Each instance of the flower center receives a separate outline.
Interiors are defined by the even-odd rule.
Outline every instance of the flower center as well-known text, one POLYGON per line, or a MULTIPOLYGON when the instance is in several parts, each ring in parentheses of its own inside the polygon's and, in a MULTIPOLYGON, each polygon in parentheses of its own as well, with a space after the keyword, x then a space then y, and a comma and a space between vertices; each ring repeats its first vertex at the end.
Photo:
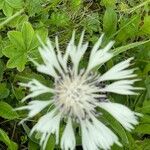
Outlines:
POLYGON ((56 92, 55 97, 55 104, 56 106, 59 110, 62 113, 66 116, 68 116, 68 115, 75 118, 76 119, 83 119, 88 116, 89 113, 95 113, 95 108, 96 104, 98 101, 97 97, 99 97, 99 94, 95 92, 99 91, 96 83, 95 80, 91 80, 96 76, 90 76, 85 79, 80 75, 71 77, 68 75, 63 79, 59 79, 55 85, 56 92))

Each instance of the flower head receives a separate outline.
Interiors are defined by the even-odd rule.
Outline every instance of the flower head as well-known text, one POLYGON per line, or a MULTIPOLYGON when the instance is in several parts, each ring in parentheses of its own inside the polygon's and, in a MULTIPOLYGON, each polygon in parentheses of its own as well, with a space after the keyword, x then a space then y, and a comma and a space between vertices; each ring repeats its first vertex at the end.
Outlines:
POLYGON ((110 92, 125 95, 131 95, 138 94, 134 91, 141 88, 133 87, 134 82, 136 82, 134 71, 136 69, 128 69, 133 58, 130 58, 114 66, 104 74, 100 74, 92 70, 97 66, 101 66, 113 57, 113 54, 110 50, 114 43, 113 41, 109 42, 104 48, 100 48, 102 42, 103 36, 101 36, 92 49, 89 57, 89 61, 86 68, 80 68, 79 66, 82 58, 88 47, 88 43, 83 43, 84 32, 82 32, 78 46, 75 45, 75 32, 73 32, 71 39, 64 54, 60 51, 57 36, 55 40, 55 49, 48 38, 46 45, 41 42, 42 47, 38 48, 44 63, 43 64, 33 61, 39 72, 49 75, 54 79, 54 83, 53 87, 48 87, 34 79, 28 83, 20 83, 23 86, 28 88, 32 92, 23 99, 24 101, 30 98, 34 98, 39 95, 45 93, 52 93, 53 96, 46 101, 39 100, 33 100, 26 106, 18 108, 18 110, 22 110, 26 109, 30 111, 26 120, 34 116, 44 109, 48 110, 46 114, 42 116, 31 130, 31 134, 37 131, 41 133, 40 145, 45 149, 48 140, 51 134, 55 134, 56 138, 56 144, 59 144, 59 130, 61 121, 65 122, 66 126, 61 137, 60 145, 62 150, 74 150, 76 145, 75 135, 73 125, 73 123, 77 123, 81 129, 82 137, 82 146, 84 150, 98 150, 99 148, 107 150, 115 143, 120 146, 121 145, 117 136, 101 121, 99 119, 103 114, 99 112, 97 108, 100 107, 112 115, 126 130, 130 131, 138 123, 137 118, 138 114, 130 110, 130 109, 123 105, 111 102, 107 97, 106 93, 110 92), (106 84, 106 81, 111 81, 111 84, 106 84))

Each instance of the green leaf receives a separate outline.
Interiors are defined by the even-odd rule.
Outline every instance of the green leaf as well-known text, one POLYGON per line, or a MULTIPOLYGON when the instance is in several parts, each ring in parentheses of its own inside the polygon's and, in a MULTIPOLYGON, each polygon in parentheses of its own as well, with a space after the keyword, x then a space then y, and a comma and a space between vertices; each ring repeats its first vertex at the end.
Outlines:
POLYGON ((1 69, 0 74, 0 81, 2 81, 3 77, 4 69, 5 71, 5 66, 2 60, 0 58, 0 71, 1 69))
POLYGON ((22 33, 18 31, 9 31, 8 34, 9 39, 15 48, 16 47, 17 49, 21 49, 19 50, 23 51, 25 50, 25 42, 24 44, 22 33))
POLYGON ((145 139, 141 141, 138 141, 137 143, 137 147, 138 149, 136 150, 150 150, 150 139, 145 139))
POLYGON ((115 56, 130 49, 138 46, 144 44, 148 42, 150 42, 150 40, 146 40, 148 41, 135 42, 135 43, 128 44, 124 46, 123 46, 113 49, 113 52, 114 56, 115 56))
POLYGON ((138 112, 142 113, 146 113, 150 114, 150 100, 145 100, 142 107, 138 108, 137 109, 138 112))
POLYGON ((105 32, 107 36, 109 36, 113 34, 116 30, 117 28, 117 15, 114 9, 113 9, 109 7, 108 7, 105 12, 103 20, 103 26, 104 34, 105 32))
POLYGON ((23 0, 7 0, 7 3, 12 7, 16 9, 22 8, 23 2, 23 0))
POLYGON ((146 16, 145 18, 144 16, 144 23, 142 27, 141 28, 141 32, 145 34, 150 34, 150 16, 146 16))
POLYGON ((8 97, 9 93, 9 88, 8 90, 5 83, 0 83, 0 99, 4 99, 4 98, 8 97))
POLYGON ((11 120, 14 119, 15 119, 19 117, 18 115, 8 103, 4 102, 0 102, 0 117, 11 120))
POLYGON ((80 9, 82 2, 82 0, 71 0, 70 3, 70 9, 73 11, 78 11, 80 9))
POLYGON ((41 4, 42 0, 26 0, 26 3, 29 15, 32 16, 34 16, 36 14, 40 13, 40 12, 42 9, 42 5, 41 4))
POLYGON ((7 145, 8 146, 8 150, 17 150, 18 149, 18 145, 16 143, 9 139, 9 138, 6 132, 0 128, 0 141, 1 141, 7 145))
MULTIPOLYGON (((29 56, 34 52, 36 52, 36 58, 39 55, 38 50, 35 49, 39 46, 39 41, 38 41, 34 31, 30 23, 26 22, 25 22, 20 33, 20 31, 9 31, 8 34, 9 39, 11 43, 3 49, 2 53, 9 58, 8 62, 7 63, 7 67, 10 68, 15 68, 15 66, 18 70, 19 71, 23 71, 27 62, 28 62, 28 56, 29 56)), ((43 29, 42 32, 40 35, 46 37, 47 35, 47 31, 46 33, 43 29)))
POLYGON ((17 67, 18 71, 21 71, 19 72, 23 71, 28 60, 26 53, 18 53, 17 55, 9 59, 7 63, 7 67, 9 68, 13 68, 17 67))
POLYGON ((40 150, 40 149, 39 145, 31 140, 29 140, 28 145, 28 150, 40 150))
POLYGON ((29 50, 31 46, 31 43, 33 39, 34 35, 34 31, 30 23, 26 22, 26 24, 25 22, 22 28, 22 34, 24 42, 26 49, 27 50, 29 50))
POLYGON ((3 10, 4 14, 8 17, 12 16, 13 12, 13 8, 5 1, 3 5, 3 10))
POLYGON ((122 42, 123 42, 129 38, 133 38, 138 34, 139 30, 140 16, 135 15, 130 18, 127 18, 123 17, 120 22, 121 22, 119 26, 119 30, 115 33, 115 36, 117 32, 117 34, 116 39, 115 39, 117 43, 122 42))
POLYGON ((55 137, 51 135, 47 143, 46 148, 45 150, 54 150, 55 146, 55 137))
POLYGON ((4 4, 4 0, 0 0, 0 9, 2 9, 4 4))
POLYGON ((105 6, 106 7, 114 7, 115 6, 116 0, 102 0, 102 2, 105 6))
POLYGON ((67 13, 63 12, 56 12, 55 14, 55 12, 51 14, 50 23, 57 26, 58 27, 64 27, 69 26, 70 22, 69 19, 69 15, 68 17, 67 13))
POLYGON ((135 128, 135 132, 143 134, 150 134, 150 124, 140 124, 135 128))

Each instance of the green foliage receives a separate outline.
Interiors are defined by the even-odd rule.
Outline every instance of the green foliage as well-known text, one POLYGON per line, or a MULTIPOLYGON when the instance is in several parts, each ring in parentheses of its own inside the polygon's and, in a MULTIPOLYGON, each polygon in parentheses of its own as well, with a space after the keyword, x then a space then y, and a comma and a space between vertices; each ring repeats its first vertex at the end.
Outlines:
POLYGON ((0 113, 0 117, 11 120, 14 119, 18 118, 19 116, 18 115, 8 103, 4 102, 0 102, 0 111, 1 109, 0 113))
POLYGON ((9 61, 7 63, 7 67, 10 68, 14 68, 16 67, 19 71, 23 71, 28 60, 28 57, 32 55, 33 51, 35 54, 35 49, 37 48, 39 44, 37 38, 37 36, 31 25, 27 21, 23 26, 21 31, 9 31, 8 33, 8 37, 10 41, 10 45, 9 45, 3 50, 3 54, 9 58, 9 61))
MULTIPOLYGON (((45 42, 47 37, 50 37, 54 42, 55 35, 58 35, 61 51, 64 51, 67 43, 71 36, 72 30, 76 29, 76 37, 78 41, 82 29, 85 29, 85 40, 89 40, 89 50, 94 43, 95 43, 102 33, 105 33, 103 44, 104 46, 109 40, 114 40, 116 41, 112 51, 115 57, 103 67, 101 71, 105 73, 105 68, 109 68, 121 60, 124 60, 129 57, 134 57, 135 65, 138 68, 137 73, 142 80, 137 83, 138 86, 146 88, 138 93, 140 95, 129 97, 130 96, 124 97, 111 94, 110 99, 115 102, 119 102, 128 106, 133 110, 144 115, 140 118, 140 122, 132 133, 125 131, 123 127, 111 116, 107 112, 103 112, 104 118, 100 117, 119 137, 123 147, 118 147, 117 145, 113 145, 112 150, 150 150, 150 142, 149 138, 150 132, 150 61, 150 39, 149 41, 150 29, 149 0, 144 1, 114 0, 97 0, 93 1, 87 0, 10 0, 0 0, 0 128, 0 149, 17 150, 18 149, 40 150, 39 141, 40 133, 29 136, 30 127, 34 125, 40 114, 27 124, 23 124, 22 126, 17 125, 21 119, 27 115, 25 111, 19 114, 15 112, 13 108, 17 108, 21 105, 20 100, 28 93, 22 87, 18 86, 18 82, 27 82, 33 78, 37 79, 48 86, 52 85, 52 81, 49 77, 37 73, 35 68, 29 60, 29 57, 40 61, 38 49, 40 45, 37 35, 39 35, 42 41, 45 42)), ((47 146, 47 150, 59 149, 59 145, 55 146, 55 137, 52 135, 49 140, 47 146)), ((85 67, 89 54, 87 50, 87 54, 81 63, 81 66, 85 67)), ((45 94, 38 97, 40 99, 47 99, 52 95, 45 94)), ((81 136, 79 132, 77 136, 77 143, 81 144, 81 136)))
POLYGON ((1 141, 7 145, 8 149, 9 150, 17 150, 18 149, 18 145, 16 143, 9 139, 9 138, 6 132, 0 128, 0 141, 1 141))
POLYGON ((105 12, 103 19, 103 26, 104 34, 105 32, 108 37, 114 33, 116 32, 117 26, 117 15, 114 9, 109 7, 108 7, 105 12))
POLYGON ((10 0, 0 0, 0 9, 2 9, 4 14, 8 17, 12 15, 15 9, 19 9, 23 7, 23 0, 12 0, 14 1, 10 0))
POLYGON ((150 34, 150 16, 145 16, 144 19, 144 23, 141 28, 141 32, 145 34, 150 34))

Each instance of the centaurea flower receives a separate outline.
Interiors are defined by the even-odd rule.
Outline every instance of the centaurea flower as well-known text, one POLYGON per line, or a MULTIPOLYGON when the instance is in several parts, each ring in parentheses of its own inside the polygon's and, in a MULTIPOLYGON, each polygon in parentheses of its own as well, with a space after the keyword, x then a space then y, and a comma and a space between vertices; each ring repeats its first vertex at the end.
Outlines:
POLYGON ((104 48, 100 48, 104 34, 101 36, 93 47, 90 54, 88 63, 86 68, 80 68, 79 65, 82 58, 88 48, 88 42, 83 44, 84 31, 82 32, 78 46, 75 45, 75 32, 73 32, 72 37, 63 55, 60 50, 57 36, 55 39, 55 49, 54 47, 48 38, 46 45, 41 42, 42 46, 39 51, 44 63, 43 64, 33 61, 37 68, 37 71, 49 75, 54 79, 54 83, 53 87, 48 87, 44 85, 37 80, 34 79, 28 83, 20 83, 23 86, 28 88, 32 92, 21 101, 25 101, 30 98, 34 98, 45 93, 51 93, 54 95, 46 101, 40 100, 32 100, 26 105, 16 109, 19 110, 30 110, 26 120, 33 117, 44 109, 50 110, 41 117, 31 130, 31 134, 37 131, 41 133, 40 145, 45 149, 48 140, 51 134, 55 134, 56 140, 56 144, 59 144, 59 130, 61 121, 66 122, 66 126, 62 134, 60 144, 61 149, 66 150, 74 150, 76 145, 75 133, 73 127, 73 123, 76 122, 81 129, 82 143, 83 150, 99 150, 99 148, 106 150, 110 149, 113 144, 121 145, 117 136, 113 131, 106 126, 106 124, 99 120, 102 114, 97 109, 98 107, 105 110, 117 120, 126 130, 131 131, 138 122, 137 119, 138 114, 132 111, 124 105, 112 102, 108 98, 106 93, 115 93, 123 95, 133 95, 138 94, 134 91, 141 88, 133 87, 134 82, 139 80, 134 78, 138 76, 134 72, 135 69, 128 69, 133 59, 133 57, 119 63, 103 74, 99 74, 98 71, 93 71, 94 67, 101 66, 113 57, 113 54, 110 50, 114 43, 114 41, 109 42, 104 48), (105 81, 111 81, 110 85, 105 81))

